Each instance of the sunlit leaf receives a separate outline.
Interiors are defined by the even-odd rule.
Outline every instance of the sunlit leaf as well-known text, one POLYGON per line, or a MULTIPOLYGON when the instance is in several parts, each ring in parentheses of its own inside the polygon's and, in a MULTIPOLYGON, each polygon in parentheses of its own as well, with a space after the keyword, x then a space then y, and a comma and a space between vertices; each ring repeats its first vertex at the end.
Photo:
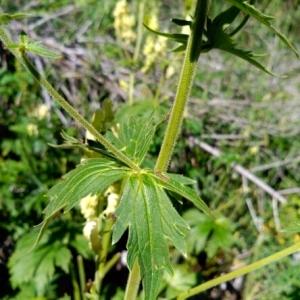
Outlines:
POLYGON ((34 43, 29 43, 26 47, 26 51, 34 53, 44 57, 53 58, 60 58, 60 55, 59 55, 48 50, 47 49, 47 48, 39 44, 42 42, 32 42, 34 43))
POLYGON ((147 118, 137 118, 131 117, 128 122, 121 124, 119 132, 119 136, 117 137, 111 132, 107 132, 106 136, 109 141, 117 148, 127 156, 132 159, 135 164, 140 165, 144 158, 148 150, 157 127, 162 121, 161 120, 156 124, 151 116, 147 118))
POLYGON ((166 189, 176 193, 181 196, 190 201, 208 216, 211 218, 213 218, 212 214, 209 208, 205 202, 196 194, 195 190, 185 185, 192 184, 195 182, 190 179, 180 175, 176 174, 165 173, 150 173, 157 185, 159 185, 166 189))
POLYGON ((41 42, 30 42, 30 40, 26 33, 22 31, 19 37, 20 41, 20 44, 15 44, 15 43, 7 45, 6 48, 9 49, 18 49, 22 52, 31 52, 39 55, 44 57, 53 58, 58 58, 61 56, 57 54, 50 51, 45 47, 41 45, 41 42))
POLYGON ((126 180, 124 192, 119 205, 115 213, 117 218, 114 228, 113 237, 113 243, 116 243, 121 237, 127 228, 129 228, 129 237, 127 245, 128 249, 128 253, 127 260, 129 268, 132 269, 135 260, 138 259, 142 277, 145 294, 145 299, 151 300, 156 298, 164 270, 172 275, 172 267, 169 260, 169 253, 167 240, 173 243, 178 250, 184 255, 186 255, 186 248, 183 229, 188 227, 174 208, 171 202, 162 188, 156 184, 152 177, 145 173, 143 174, 131 174, 126 180))
POLYGON ((65 212, 69 211, 79 200, 89 195, 89 194, 94 195, 99 194, 107 188, 111 184, 121 179, 129 170, 125 168, 122 168, 116 163, 104 158, 87 159, 75 169, 65 175, 64 180, 53 187, 46 195, 52 199, 44 211, 45 215, 45 221, 50 218, 62 209, 64 208, 65 212))
POLYGON ((0 25, 7 25, 10 21, 26 17, 30 16, 30 14, 23 13, 19 13, 10 15, 6 13, 2 14, 0 14, 0 25))

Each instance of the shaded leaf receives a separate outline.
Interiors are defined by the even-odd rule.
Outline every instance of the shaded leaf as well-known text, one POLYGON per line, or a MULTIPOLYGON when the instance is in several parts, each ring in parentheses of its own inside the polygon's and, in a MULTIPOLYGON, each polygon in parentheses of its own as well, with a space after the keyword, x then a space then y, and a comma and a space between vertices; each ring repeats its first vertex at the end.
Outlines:
POLYGON ((236 240, 233 235, 233 233, 235 226, 230 220, 225 218, 221 216, 216 217, 215 220, 212 219, 195 209, 189 209, 183 216, 191 228, 190 233, 187 238, 187 242, 189 246, 189 250, 195 252, 195 254, 199 254, 201 251, 206 250, 209 258, 213 257, 217 253, 218 249, 224 249, 229 250, 233 244, 236 240))
POLYGON ((295 223, 294 225, 281 230, 281 232, 286 232, 299 233, 300 231, 300 223, 295 223))
POLYGON ((189 35, 185 34, 179 34, 165 33, 156 31, 150 28, 144 24, 145 27, 150 31, 155 34, 168 38, 170 40, 183 44, 187 44, 188 39, 189 35))
POLYGON ((167 239, 174 244, 177 249, 184 255, 186 255, 186 246, 183 232, 183 228, 188 228, 187 224, 182 219, 172 205, 164 190, 157 184, 149 174, 133 174, 126 179, 123 195, 119 205, 115 213, 117 217, 114 227, 113 238, 113 243, 116 243, 121 237, 127 228, 129 228, 128 251, 127 262, 130 269, 132 269, 135 260, 138 259, 145 292, 145 299, 156 299, 162 277, 165 269, 170 274, 172 274, 172 267, 169 260, 169 255, 167 239))
POLYGON ((278 75, 270 71, 264 67, 259 63, 255 60, 254 61, 253 57, 262 56, 260 55, 255 55, 250 51, 246 51, 234 48, 230 49, 223 49, 223 50, 232 54, 245 60, 254 66, 268 74, 277 77, 282 78, 286 78, 287 76, 283 75, 285 76, 278 75))
POLYGON ((227 28, 236 18, 240 12, 240 11, 241 10, 234 6, 233 6, 221 13, 216 17, 214 18, 213 23, 216 28, 218 28, 223 31, 227 29, 227 28))
MULTIPOLYGON (((84 151, 84 152, 89 151, 93 151, 113 161, 124 166, 125 166, 124 162, 121 161, 115 157, 112 153, 108 152, 104 146, 100 143, 98 141, 88 140, 87 139, 87 144, 79 140, 68 135, 63 131, 62 131, 61 135, 65 141, 63 144, 57 145, 49 143, 47 144, 54 148, 71 149, 80 149, 84 151)), ((94 158, 96 157, 92 157, 90 158, 94 158)))
POLYGON ((257 68, 263 71, 272 76, 284 78, 286 76, 279 76, 268 70, 255 60, 253 58, 260 55, 254 55, 251 51, 247 51, 241 50, 236 48, 237 44, 233 37, 226 33, 225 31, 231 21, 233 21, 238 13, 238 9, 228 12, 231 8, 229 10, 225 11, 223 17, 217 16, 212 22, 209 18, 207 21, 207 35, 210 45, 211 49, 216 48, 230 53, 236 56, 245 60, 257 68))
POLYGON ((183 19, 179 19, 173 18, 175 19, 171 19, 172 22, 177 25, 182 26, 190 26, 191 28, 192 22, 192 21, 187 20, 183 19))
POLYGON ((264 14, 253 6, 253 5, 249 4, 248 1, 242 0, 225 0, 235 6, 241 10, 245 13, 248 14, 266 26, 284 42, 286 46, 287 46, 294 52, 298 59, 299 58, 300 58, 299 54, 297 51, 287 39, 284 35, 275 28, 274 28, 270 22, 270 21, 274 19, 274 17, 264 14))

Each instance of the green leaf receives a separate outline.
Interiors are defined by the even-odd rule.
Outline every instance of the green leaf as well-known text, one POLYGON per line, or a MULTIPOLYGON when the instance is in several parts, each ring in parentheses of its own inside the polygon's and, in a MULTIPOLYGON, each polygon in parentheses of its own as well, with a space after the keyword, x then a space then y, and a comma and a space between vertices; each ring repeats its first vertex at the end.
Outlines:
POLYGON ((116 163, 104 158, 87 159, 74 170, 68 173, 64 176, 64 180, 56 185, 51 189, 49 191, 46 196, 51 197, 52 199, 44 211, 45 217, 44 223, 63 208, 65 212, 69 211, 79 200, 89 195, 89 194, 94 195, 99 194, 105 190, 108 186, 122 178, 127 173, 129 169, 125 168, 121 168, 116 163))
POLYGON ((281 230, 281 232, 288 232, 297 233, 295 232, 299 233, 300 231, 300 223, 295 223, 294 225, 281 230))
POLYGON ((227 29, 230 24, 234 21, 240 12, 240 11, 241 10, 234 6, 233 6, 221 13, 213 20, 213 23, 215 27, 220 29, 223 31, 227 29))
POLYGON ((30 14, 23 13, 19 13, 11 15, 10 15, 6 13, 2 14, 0 14, 0 25, 8 25, 8 24, 10 21, 26 17, 30 16, 30 14))
POLYGON ((157 35, 158 35, 162 36, 179 43, 184 44, 186 45, 188 40, 189 35, 185 34, 178 34, 166 33, 160 32, 153 30, 144 24, 144 25, 148 30, 157 35))
POLYGON ((294 52, 296 56, 300 59, 299 53, 297 51, 287 39, 283 34, 273 27, 270 21, 274 19, 274 17, 264 14, 253 6, 253 5, 249 4, 248 1, 242 0, 225 0, 235 6, 241 10, 245 13, 248 14, 266 26, 284 42, 286 46, 287 46, 294 52))
POLYGON ((53 58, 60 58, 60 55, 59 55, 48 50, 43 46, 39 44, 42 42, 33 42, 31 43, 30 43, 26 46, 25 51, 31 52, 39 55, 44 57, 53 58))
POLYGON ((36 292, 38 295, 42 295, 49 284, 54 277, 55 271, 55 267, 61 267, 67 274, 69 271, 69 266, 72 256, 71 251, 59 241, 49 242, 49 234, 45 234, 40 244, 32 251, 28 253, 37 237, 37 232, 33 232, 23 236, 18 242, 16 249, 10 258, 9 263, 11 277, 10 278, 14 288, 22 286, 26 283, 34 282, 36 292))
POLYGON ((205 202, 196 194, 195 190, 185 185, 190 184, 194 184, 194 181, 190 179, 180 175, 176 174, 165 173, 163 172, 159 173, 155 173, 150 173, 157 185, 161 186, 166 189, 176 193, 190 201, 208 216, 211 218, 214 218, 209 208, 205 202))
POLYGON ((236 241, 233 235, 233 233, 235 226, 230 220, 225 218, 222 216, 217 217, 213 220, 207 216, 195 209, 189 209, 183 216, 186 221, 190 225, 191 229, 190 233, 187 238, 187 241, 190 251, 194 251, 198 255, 202 250, 206 250, 209 258, 213 257, 219 249, 229 250, 236 241))
POLYGON ((127 245, 128 250, 127 263, 131 270, 135 261, 138 258, 145 294, 145 299, 151 300, 156 299, 164 269, 170 274, 172 274, 172 267, 169 260, 169 255, 167 239, 184 255, 186 255, 186 248, 183 229, 188 227, 175 209, 161 186, 157 185, 153 177, 146 173, 142 174, 138 174, 132 173, 126 180, 123 195, 115 214, 117 218, 114 228, 113 237, 113 243, 116 243, 121 237, 127 228, 129 228, 129 237, 127 245))
POLYGON ((175 19, 171 19, 171 23, 172 22, 177 25, 182 26, 187 26, 191 27, 192 23, 192 21, 187 20, 183 19, 179 19, 173 18, 175 19))
POLYGON ((246 51, 234 48, 230 49, 223 49, 223 50, 232 54, 245 60, 254 66, 268 74, 279 78, 284 78, 288 77, 284 75, 283 76, 275 74, 264 67, 259 63, 255 60, 254 61, 253 57, 261 56, 263 55, 256 55, 254 54, 250 51, 246 51))
POLYGON ((196 285, 197 281, 197 274, 196 272, 192 272, 191 267, 186 264, 179 265, 177 264, 174 268, 174 275, 172 276, 171 277, 168 273, 164 274, 165 288, 166 288, 165 295, 166 299, 172 299, 176 298, 179 294, 184 292, 196 285))
POLYGON ((209 40, 210 46, 211 49, 216 48, 230 53, 236 56, 245 60, 254 66, 270 75, 277 77, 285 78, 287 76, 279 76, 268 70, 255 60, 252 58, 260 55, 255 55, 250 51, 246 51, 235 48, 237 44, 233 37, 226 33, 225 31, 229 24, 237 15, 238 11, 230 11, 232 12, 225 11, 222 17, 218 16, 212 21, 209 18, 207 21, 207 36, 209 40))
POLYGON ((22 53, 26 52, 31 52, 39 55, 44 57, 53 58, 61 58, 59 57, 61 56, 47 50, 48 49, 41 45, 40 46, 41 42, 30 42, 30 40, 26 33, 22 31, 19 37, 20 40, 20 44, 16 44, 14 43, 6 46, 7 49, 14 49, 18 48, 22 53))
POLYGON ((135 164, 140 165, 144 158, 148 150, 151 143, 157 127, 162 123, 161 119, 160 122, 155 124, 153 119, 151 116, 148 118, 139 118, 139 119, 132 117, 130 118, 128 123, 121 124, 119 132, 119 137, 117 137, 111 132, 107 132, 106 136, 109 141, 117 148, 133 161, 135 164))

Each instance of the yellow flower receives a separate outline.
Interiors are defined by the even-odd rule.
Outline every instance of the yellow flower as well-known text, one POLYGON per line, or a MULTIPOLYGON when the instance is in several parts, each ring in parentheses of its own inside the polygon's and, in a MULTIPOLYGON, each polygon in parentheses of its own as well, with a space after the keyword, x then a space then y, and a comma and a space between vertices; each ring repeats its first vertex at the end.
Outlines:
POLYGON ((117 37, 122 40, 127 44, 131 44, 130 43, 135 41, 136 39, 136 33, 132 30, 136 23, 135 16, 131 14, 130 9, 126 1, 127 0, 122 0, 118 2, 117 3, 113 12, 114 20, 114 26, 116 34, 117 37))
POLYGON ((101 239, 98 233, 98 223, 97 219, 94 219, 87 222, 86 223, 83 230, 83 234, 89 241, 89 245, 92 250, 94 250, 95 253, 98 253, 101 249, 101 239))
POLYGON ((259 147, 257 146, 252 146, 252 148, 251 146, 249 150, 252 155, 253 155, 259 152, 259 147))
MULTIPOLYGON (((161 36, 155 37, 151 34, 152 35, 147 36, 143 50, 143 54, 145 55, 145 62, 143 67, 142 70, 143 73, 146 73, 159 57, 163 57, 165 54, 164 48, 166 47, 167 39, 161 36)), ((150 17, 148 24, 149 27, 154 30, 158 30, 158 20, 156 14, 152 14, 150 17)))
POLYGON ((46 118, 50 116, 48 106, 44 104, 41 104, 37 106, 33 112, 32 115, 33 116, 39 119, 40 120, 41 120, 46 118))
POLYGON ((37 125, 30 123, 28 123, 26 128, 27 130, 27 132, 29 136, 38 135, 39 131, 38 133, 38 129, 37 125))
POLYGON ((81 212, 85 218, 85 219, 89 220, 95 217, 96 217, 98 201, 98 197, 97 195, 93 196, 89 195, 88 196, 81 199, 80 202, 81 212))
POLYGON ((108 195, 107 200, 107 208, 103 211, 103 215, 107 217, 108 218, 114 213, 118 205, 119 199, 119 195, 114 193, 112 193, 108 195))

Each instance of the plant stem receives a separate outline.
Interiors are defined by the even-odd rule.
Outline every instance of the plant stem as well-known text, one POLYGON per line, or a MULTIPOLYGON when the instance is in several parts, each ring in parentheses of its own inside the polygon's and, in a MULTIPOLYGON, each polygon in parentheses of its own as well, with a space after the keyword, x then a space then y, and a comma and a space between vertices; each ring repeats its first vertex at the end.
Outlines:
POLYGON ((169 122, 167 128, 166 133, 158 158, 155 168, 156 171, 166 171, 168 167, 173 151, 175 145, 181 129, 185 107, 190 94, 191 87, 193 82, 196 67, 201 51, 201 41, 210 1, 208 0, 198 0, 196 10, 195 17, 192 25, 191 32, 189 37, 180 79, 169 122))
POLYGON ((103 230, 102 247, 100 251, 100 253, 97 260, 98 265, 98 269, 96 272, 96 286, 99 296, 101 295, 101 288, 103 279, 106 274, 108 270, 106 268, 106 263, 107 257, 111 243, 112 227, 114 223, 114 221, 109 219, 107 219, 104 226, 103 230))
MULTIPOLYGON (((56 91, 46 79, 41 76, 37 70, 31 63, 27 58, 24 53, 21 53, 17 50, 10 49, 11 51, 20 62, 35 78, 62 107, 64 110, 76 120, 87 130, 108 150, 116 156, 119 160, 123 162, 134 170, 140 172, 141 170, 138 166, 122 153, 101 135, 95 127, 93 126, 86 120, 56 91)), ((0 27, 0 38, 4 43, 8 45, 13 43, 1 26, 0 27)))
POLYGON ((137 297, 137 295, 140 283, 141 278, 140 275, 140 269, 138 263, 138 259, 136 258, 135 262, 129 276, 127 284, 126 289, 124 300, 135 300, 137 297))
POLYGON ((253 271, 278 260, 300 250, 300 243, 298 243, 274 254, 256 262, 242 268, 238 270, 234 271, 215 279, 211 280, 192 289, 186 292, 180 294, 177 298, 177 300, 187 299, 189 297, 197 294, 210 288, 225 282, 253 271))
POLYGON ((81 255, 78 255, 77 257, 78 271, 79 277, 80 287, 82 298, 82 300, 86 300, 84 293, 86 286, 86 278, 84 268, 83 259, 81 255))
POLYGON ((77 280, 76 275, 73 264, 71 264, 70 268, 70 272, 73 288, 73 294, 74 300, 81 300, 80 291, 80 290, 77 280))

